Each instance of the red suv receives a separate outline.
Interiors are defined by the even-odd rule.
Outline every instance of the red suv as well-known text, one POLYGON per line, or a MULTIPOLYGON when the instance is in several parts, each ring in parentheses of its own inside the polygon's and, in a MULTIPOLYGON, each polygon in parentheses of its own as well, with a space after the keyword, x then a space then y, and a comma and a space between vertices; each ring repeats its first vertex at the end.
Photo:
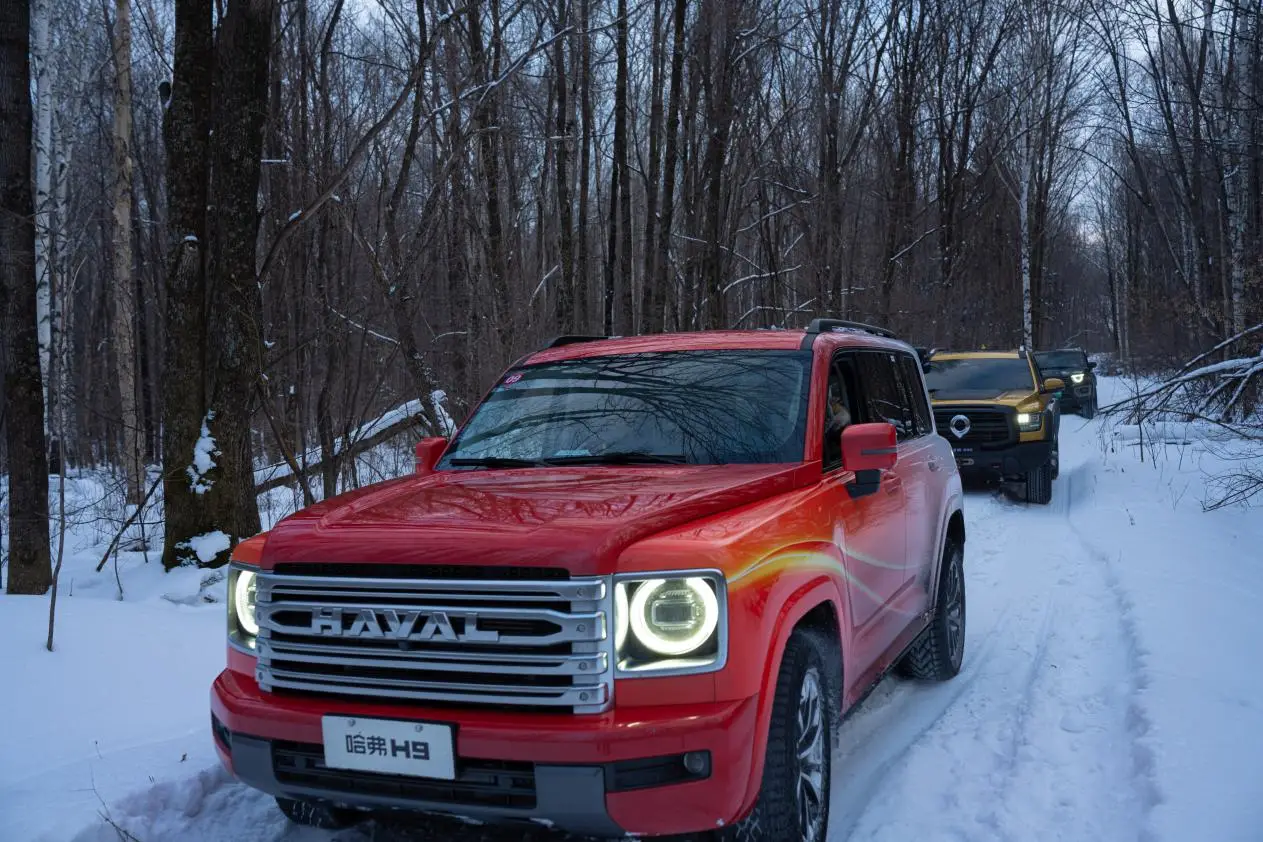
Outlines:
POLYGON ((510 368, 453 439, 420 442, 416 473, 336 497, 298 513, 236 548, 229 576, 229 666, 212 685, 212 730, 222 761, 241 781, 273 795, 291 820, 329 828, 354 823, 379 810, 410 810, 501 822, 539 822, 595 837, 706 833, 725 840, 826 839, 833 733, 842 715, 893 667, 917 679, 948 680, 961 669, 965 617, 962 492, 951 448, 936 432, 915 350, 879 327, 819 319, 805 331, 721 332, 605 339, 566 336, 510 368))

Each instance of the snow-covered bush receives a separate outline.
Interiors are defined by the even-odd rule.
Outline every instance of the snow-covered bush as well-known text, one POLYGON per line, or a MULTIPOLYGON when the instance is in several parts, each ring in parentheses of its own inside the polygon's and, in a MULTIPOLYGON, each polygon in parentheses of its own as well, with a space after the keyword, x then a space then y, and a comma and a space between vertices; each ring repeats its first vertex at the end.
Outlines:
POLYGON ((1259 324, 1222 342, 1165 375, 1137 379, 1131 395, 1101 410, 1123 425, 1117 433, 1118 437, 1178 444, 1197 442, 1206 450, 1216 450, 1218 469, 1208 478, 1207 485, 1214 495, 1206 501, 1207 509, 1246 503, 1263 494, 1263 343, 1263 324, 1259 324))

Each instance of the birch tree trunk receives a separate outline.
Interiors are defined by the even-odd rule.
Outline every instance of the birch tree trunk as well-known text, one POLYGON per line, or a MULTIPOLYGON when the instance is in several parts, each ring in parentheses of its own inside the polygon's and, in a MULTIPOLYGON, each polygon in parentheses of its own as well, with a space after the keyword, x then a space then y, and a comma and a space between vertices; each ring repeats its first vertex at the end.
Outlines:
POLYGON ((1236 336, 1246 330, 1245 295, 1245 264, 1247 257, 1245 253, 1246 199, 1244 165, 1237 164, 1235 174, 1230 178, 1235 185, 1230 190, 1226 184, 1225 189, 1234 200, 1235 208, 1225 208, 1225 215, 1229 217, 1226 222, 1230 230, 1229 255, 1230 265, 1230 297, 1229 306, 1231 327, 1228 335, 1236 336))
POLYGON ((25 2, 0 3, 0 319, 0 331, 4 344, 5 427, 9 474, 9 555, 7 588, 9 593, 43 594, 51 584, 48 509, 48 471, 44 405, 37 323, 34 208, 30 168, 32 144, 31 75, 28 55, 30 40, 30 5, 25 2))
POLYGON ((555 144, 556 191, 559 214, 559 244, 561 273, 555 298, 555 319, 561 333, 575 333, 579 322, 575 310, 575 292, 573 212, 571 202, 569 160, 572 143, 573 125, 570 119, 571 109, 566 99, 570 81, 567 75, 565 58, 567 39, 561 35, 569 24, 568 0, 558 0, 555 30, 557 37, 553 55, 556 91, 555 144))
POLYGON ((142 474, 141 433, 136 394, 134 325, 135 313, 132 247, 132 195, 133 173, 132 137, 130 0, 115 0, 116 13, 112 35, 116 75, 113 132, 115 174, 113 204, 113 306, 112 332, 116 360, 123 432, 123 468, 126 480, 128 502, 136 506, 141 502, 142 474))
MULTIPOLYGON (((77 434, 76 397, 77 390, 73 364, 75 319, 73 305, 75 289, 73 274, 69 270, 70 256, 64 247, 61 227, 64 208, 68 207, 69 175, 75 144, 74 138, 67 126, 73 119, 59 115, 53 126, 52 146, 54 153, 51 167, 53 174, 61 174, 52 180, 52 202, 49 217, 52 226, 48 236, 50 284, 56 294, 49 310, 57 328, 54 352, 61 354, 55 365, 60 374, 50 386, 49 405, 46 409, 50 430, 54 430, 64 446, 56 450, 50 441, 50 455, 73 454, 70 443, 77 434)), ((73 81, 64 75, 58 75, 58 85, 67 85, 72 96, 83 88, 82 63, 76 65, 73 81)))
POLYGON ((627 0, 618 0, 619 23, 616 29, 616 89, 615 93, 616 123, 615 156, 617 160, 619 215, 621 221, 619 252, 619 303, 616 327, 619 334, 628 335, 635 332, 635 282, 634 259, 632 252, 632 230, 630 176, 631 159, 630 146, 631 121, 629 87, 629 61, 628 50, 629 28, 627 0))
MULTIPOLYGON (((680 155, 680 101, 682 96, 687 0, 675 0, 672 17, 672 54, 667 113, 664 159, 662 166, 664 181, 661 203, 662 209, 657 241, 658 255, 655 267, 656 274, 653 279, 646 279, 646 283, 653 283, 661 292, 666 308, 678 313, 678 285, 671 282, 671 240, 674 227, 674 209, 676 198, 676 180, 680 155)), ((678 315, 668 320, 664 314, 663 327, 679 325, 678 315)))
POLYGON ((591 322, 589 287, 590 279, 590 240, 588 229, 592 167, 592 150, 594 134, 594 111, 592 91, 590 13, 592 0, 577 0, 579 7, 579 22, 575 39, 577 48, 571 52, 578 54, 579 101, 579 116, 582 126, 579 167, 577 175, 578 184, 576 277, 574 309, 577 315, 575 330, 582 331, 588 329, 591 322))
POLYGON ((54 216, 53 169, 54 66, 51 39, 51 0, 31 0, 31 39, 30 50, 31 66, 35 79, 35 132, 34 155, 35 179, 35 234, 36 298, 40 368, 45 390, 45 433, 50 432, 49 416, 53 411, 54 396, 48 391, 53 319, 52 307, 53 235, 55 224, 54 216))
MULTIPOLYGON (((1033 337, 1033 310, 1031 266, 1031 235, 1030 226, 1031 150, 1032 140, 1029 116, 1023 130, 1024 135, 1021 144, 1022 152, 1018 167, 1019 187, 1020 269, 1022 289, 1023 323, 1023 346, 1028 352, 1034 350, 1033 337)), ((1030 106, 1026 103, 1023 107, 1028 115, 1030 106)))
POLYGON ((642 333, 661 333, 663 324, 663 288, 659 285, 656 264, 659 257, 656 245, 657 225, 660 214, 658 204, 661 163, 661 137, 663 117, 663 79, 665 56, 665 36, 663 30, 664 0, 654 0, 652 17, 653 25, 651 41, 651 75, 649 93, 651 100, 648 133, 649 166, 645 184, 645 201, 642 284, 640 297, 641 307, 638 328, 642 333))

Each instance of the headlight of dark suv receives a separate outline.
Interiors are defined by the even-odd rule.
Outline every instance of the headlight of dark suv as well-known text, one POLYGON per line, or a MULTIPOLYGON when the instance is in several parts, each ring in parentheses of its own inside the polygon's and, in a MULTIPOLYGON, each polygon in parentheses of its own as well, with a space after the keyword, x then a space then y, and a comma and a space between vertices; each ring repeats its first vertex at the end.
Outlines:
POLYGON ((721 669, 726 659, 727 629, 726 581, 716 571, 683 571, 648 575, 630 575, 617 578, 615 584, 615 637, 617 672, 626 676, 697 673, 721 669))

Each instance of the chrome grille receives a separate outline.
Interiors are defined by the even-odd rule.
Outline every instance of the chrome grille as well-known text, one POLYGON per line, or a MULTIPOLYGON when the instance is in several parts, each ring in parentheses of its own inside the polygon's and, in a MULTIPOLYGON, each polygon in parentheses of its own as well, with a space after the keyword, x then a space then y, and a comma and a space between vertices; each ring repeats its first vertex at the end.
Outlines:
POLYGON ((540 580, 477 578, 406 578, 333 576, 261 571, 256 582, 258 683, 265 690, 432 703, 563 709, 584 714, 609 708, 613 687, 613 642, 609 632, 612 602, 609 582, 603 578, 540 580))

